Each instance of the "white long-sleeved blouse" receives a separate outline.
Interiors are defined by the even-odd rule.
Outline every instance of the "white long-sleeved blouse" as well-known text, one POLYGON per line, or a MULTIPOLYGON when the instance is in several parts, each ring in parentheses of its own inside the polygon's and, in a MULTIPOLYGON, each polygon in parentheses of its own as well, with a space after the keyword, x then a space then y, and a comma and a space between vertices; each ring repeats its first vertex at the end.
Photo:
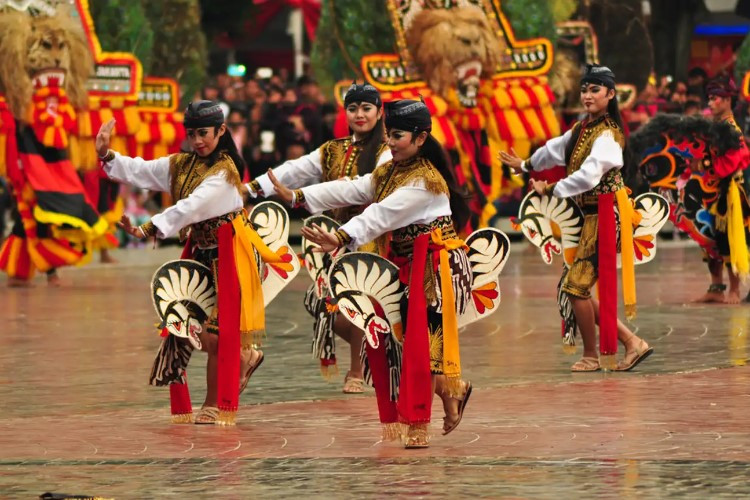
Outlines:
POLYGON ((449 197, 445 194, 436 194, 426 189, 420 179, 398 188, 380 202, 372 203, 377 189, 373 185, 371 173, 354 179, 342 179, 314 185, 303 188, 305 203, 310 213, 319 213, 327 210, 349 206, 371 204, 359 215, 354 217, 339 228, 344 231, 351 237, 351 242, 347 245, 349 249, 354 250, 388 232, 413 224, 429 224, 439 217, 451 215, 449 197))
MULTIPOLYGON (((623 167, 623 150, 610 131, 604 131, 594 140, 590 154, 583 162, 577 171, 556 183, 553 192, 554 196, 562 198, 574 196, 587 192, 597 186, 603 177, 609 170, 623 167)), ((572 134, 571 129, 561 136, 551 139, 543 146, 536 150, 529 160, 534 171, 542 171, 556 166, 565 165, 565 151, 572 134)))
MULTIPOLYGON (((296 189, 311 185, 321 183, 323 176, 323 169, 320 151, 320 147, 314 151, 297 159, 289 160, 274 168, 273 170, 274 174, 280 182, 291 189, 296 189)), ((264 196, 270 196, 277 193, 267 174, 260 175, 255 179, 259 184, 264 196)), ((376 166, 383 164, 392 159, 392 155, 390 149, 385 149, 377 159, 376 166)), ((254 197, 259 196, 248 182, 246 185, 250 194, 254 197)))
MULTIPOLYGON (((157 229, 157 236, 162 239, 176 236, 180 230, 192 224, 224 215, 243 208, 243 199, 235 186, 229 183, 223 172, 205 178, 201 184, 187 196, 153 217, 151 221, 157 229)), ((133 158, 116 153, 114 159, 104 164, 104 171, 111 179, 129 184, 139 188, 155 191, 171 192, 169 157, 164 157, 154 160, 146 161, 139 157, 133 158)))

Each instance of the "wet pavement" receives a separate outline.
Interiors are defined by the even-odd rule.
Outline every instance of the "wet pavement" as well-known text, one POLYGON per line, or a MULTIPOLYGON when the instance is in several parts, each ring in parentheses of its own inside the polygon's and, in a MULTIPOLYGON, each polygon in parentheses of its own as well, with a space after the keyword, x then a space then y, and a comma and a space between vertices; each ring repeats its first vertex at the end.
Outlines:
MULTIPOLYGON (((750 495, 750 373, 747 337, 750 326, 750 306, 700 306, 686 304, 704 290, 708 279, 697 248, 662 245, 655 261, 637 268, 639 315, 633 326, 657 351, 632 373, 570 374, 568 367, 577 358, 563 355, 559 339, 560 322, 554 301, 559 265, 545 266, 538 255, 522 244, 514 245, 501 282, 503 297, 500 312, 461 333, 461 353, 465 377, 472 380, 475 390, 461 426, 448 437, 439 436, 439 401, 435 406, 432 444, 428 450, 405 450, 395 443, 380 442, 376 406, 371 388, 362 397, 341 394, 342 377, 326 383, 309 353, 311 320, 301 305, 308 278, 301 275, 268 307, 266 359, 244 394, 236 428, 168 424, 168 391, 145 384, 158 340, 148 286, 151 274, 163 262, 178 255, 177 249, 119 251, 120 264, 62 270, 63 289, 49 289, 40 277, 32 289, 0 289, 0 317, 5 325, 0 340, 0 498, 30 498, 48 490, 120 498, 180 497, 357 497, 407 496, 521 498, 661 498, 665 497, 734 498, 750 495)), ((190 371, 194 406, 202 402, 204 355, 195 354, 190 371)), ((344 345, 340 352, 344 374, 348 356, 344 345)))

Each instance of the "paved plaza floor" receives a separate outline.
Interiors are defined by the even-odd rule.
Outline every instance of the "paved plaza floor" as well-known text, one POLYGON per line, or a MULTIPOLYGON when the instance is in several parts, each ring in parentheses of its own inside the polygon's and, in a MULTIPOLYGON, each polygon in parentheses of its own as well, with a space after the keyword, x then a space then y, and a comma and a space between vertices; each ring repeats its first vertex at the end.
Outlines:
MULTIPOLYGON (((431 448, 407 451, 396 443, 380 441, 374 391, 353 397, 341 394, 342 378, 326 383, 309 352, 312 321, 301 304, 309 278, 302 274, 268 307, 266 359, 243 396, 236 428, 170 424, 168 391, 145 384, 159 340, 149 293, 149 277, 162 262, 180 255, 177 248, 118 251, 119 264, 61 270, 63 288, 49 289, 40 277, 30 289, 0 289, 0 402, 0 498, 33 498, 48 490, 116 498, 356 498, 393 496, 523 498, 737 498, 750 496, 750 385, 749 348, 750 306, 701 306, 688 304, 706 288, 707 276, 696 247, 662 245, 655 261, 637 268, 639 315, 633 326, 655 349, 655 354, 631 373, 570 374, 569 367, 575 359, 561 352, 555 294, 560 265, 547 266, 524 244, 516 244, 501 279, 503 301, 499 312, 461 332, 461 351, 464 374, 476 387, 462 423, 449 437, 440 436, 441 406, 436 399, 431 448)), ((194 406, 202 402, 205 355, 195 353, 190 370, 194 406)), ((344 373, 348 362, 347 349, 340 349, 344 373)))

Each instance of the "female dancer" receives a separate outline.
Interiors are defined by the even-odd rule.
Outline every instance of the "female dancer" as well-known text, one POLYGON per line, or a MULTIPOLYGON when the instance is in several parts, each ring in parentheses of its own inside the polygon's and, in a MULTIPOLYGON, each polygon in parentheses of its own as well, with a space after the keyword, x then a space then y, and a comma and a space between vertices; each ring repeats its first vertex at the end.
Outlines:
MULTIPOLYGON (((151 237, 168 238, 179 235, 184 238, 189 230, 189 238, 184 255, 205 265, 215 273, 219 297, 217 311, 207 322, 206 327, 199 335, 203 349, 208 353, 206 398, 195 423, 233 425, 238 403, 239 388, 244 389, 250 376, 263 360, 263 353, 255 348, 258 333, 263 329, 263 301, 257 276, 237 276, 237 268, 255 262, 253 247, 264 260, 272 260, 268 250, 245 222, 241 192, 241 175, 244 165, 227 130, 221 108, 211 100, 190 103, 185 112, 184 123, 188 140, 193 152, 176 154, 151 161, 124 156, 109 149, 114 120, 103 125, 96 138, 96 148, 109 178, 141 188, 169 192, 176 203, 142 225, 134 228, 127 217, 123 215, 120 225, 126 232, 140 239, 151 237), (252 248, 238 251, 233 239, 239 234, 252 239, 252 248)), ((186 403, 173 386, 185 385, 184 371, 192 350, 189 341, 168 334, 162 345, 149 382, 154 385, 170 385, 174 421, 189 421, 192 417, 188 396, 186 403)), ((251 265, 249 274, 257 274, 257 266, 251 265)))
MULTIPOLYGON (((471 392, 471 384, 461 380, 456 316, 462 313, 470 299, 471 275, 463 241, 458 238, 455 227, 463 227, 470 214, 465 200, 458 191, 441 146, 430 133, 432 119, 424 102, 403 100, 385 104, 388 145, 394 158, 371 173, 353 180, 330 182, 292 191, 282 185, 271 171, 268 176, 281 197, 292 204, 305 206, 312 212, 355 205, 369 205, 361 214, 351 219, 335 232, 328 232, 317 226, 302 229, 304 236, 321 247, 321 251, 330 251, 343 246, 353 249, 387 234, 391 236, 389 258, 400 267, 401 281, 408 285, 401 311, 405 331, 397 414, 407 427, 405 439, 406 448, 427 448, 429 439, 427 428, 430 420, 433 391, 441 397, 445 409, 444 434, 452 431, 459 423, 471 392), (440 286, 444 277, 446 286, 440 286)), ((376 383, 376 392, 389 390, 376 383)), ((380 406, 381 421, 387 412, 380 406)), ((378 396, 379 407, 384 400, 378 396)))
MULTIPOLYGON (((292 189, 343 178, 351 178, 371 173, 376 166, 390 160, 391 154, 385 145, 381 106, 382 102, 378 92, 372 85, 352 83, 343 100, 351 136, 330 141, 324 144, 317 150, 300 158, 288 161, 272 170, 281 183, 292 189)), ((360 356, 364 333, 335 312, 331 312, 329 301, 316 298, 314 285, 308 289, 305 300, 306 309, 315 317, 314 336, 314 355, 320 359, 322 373, 327 377, 336 363, 334 333, 349 343, 351 360, 349 370, 345 378, 343 392, 349 394, 362 393, 364 389, 363 371, 360 356)), ((268 175, 264 174, 245 186, 251 196, 269 196, 277 194, 268 175)), ((362 206, 335 209, 330 215, 343 224, 362 211, 362 206)))
MULTIPOLYGON (((599 278, 601 259, 597 245, 602 232, 599 211, 601 198, 624 189, 621 171, 623 164, 624 135, 616 97, 614 73, 605 66, 589 65, 581 81, 581 101, 587 113, 587 117, 562 136, 550 140, 527 160, 520 159, 514 152, 500 152, 500 160, 518 172, 530 170, 541 171, 557 165, 567 165, 567 177, 551 185, 542 180, 532 180, 529 185, 538 193, 560 197, 574 197, 584 213, 584 223, 576 257, 562 284, 562 289, 570 298, 583 342, 584 350, 583 357, 570 367, 573 372, 600 371, 600 361, 597 351, 596 325, 600 324, 601 342, 605 344, 604 325, 600 317, 600 303, 591 297, 591 290, 599 278)), ((652 348, 617 319, 615 303, 612 322, 616 321, 617 338, 625 345, 626 353, 623 360, 615 366, 617 370, 630 370, 653 352, 652 348)))

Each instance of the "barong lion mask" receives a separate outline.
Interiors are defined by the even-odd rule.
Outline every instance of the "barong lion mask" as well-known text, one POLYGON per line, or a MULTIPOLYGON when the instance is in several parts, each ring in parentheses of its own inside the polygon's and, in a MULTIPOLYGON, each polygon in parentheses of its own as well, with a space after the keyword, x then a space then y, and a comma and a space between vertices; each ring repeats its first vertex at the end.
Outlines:
POLYGON ((92 58, 88 45, 80 28, 71 17, 63 13, 46 16, 33 17, 23 12, 8 11, 0 13, 0 91, 4 93, 10 108, 16 118, 25 121, 33 92, 35 87, 46 87, 53 83, 63 87, 70 101, 75 108, 84 108, 87 103, 86 82, 90 75, 92 66, 92 58))
POLYGON ((446 99, 451 89, 455 89, 460 103, 465 107, 474 107, 482 78, 489 78, 493 75, 506 47, 493 32, 483 11, 476 7, 462 7, 451 9, 427 9, 417 12, 407 24, 406 41, 414 61, 425 80, 433 90, 446 99))

